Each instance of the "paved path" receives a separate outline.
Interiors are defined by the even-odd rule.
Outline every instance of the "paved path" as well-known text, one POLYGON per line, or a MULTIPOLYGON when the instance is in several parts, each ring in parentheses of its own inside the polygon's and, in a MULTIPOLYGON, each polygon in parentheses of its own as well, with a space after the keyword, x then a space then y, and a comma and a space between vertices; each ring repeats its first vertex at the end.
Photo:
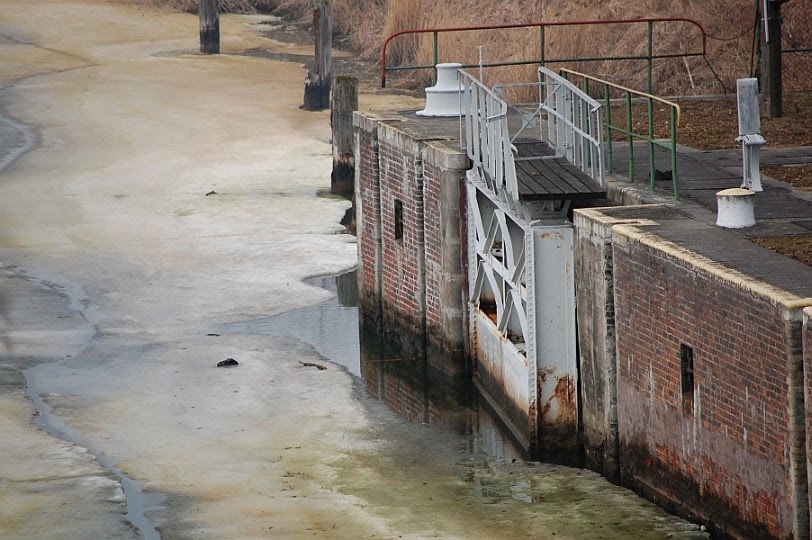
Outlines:
MULTIPOLYGON (((742 180, 742 155, 740 149, 705 151, 698 151, 681 149, 678 154, 679 192, 682 199, 696 203, 716 213, 716 192, 727 188, 740 187, 742 180)), ((756 195, 755 214, 757 221, 779 221, 781 225, 762 231, 768 234, 774 229, 774 234, 812 234, 812 191, 801 191, 786 183, 762 176, 763 192, 756 195)), ((767 148, 762 149, 761 165, 791 165, 812 163, 812 147, 786 148, 767 148)), ((635 175, 637 186, 644 187, 648 185, 649 175, 647 148, 645 144, 635 144, 635 175)), ((670 156, 664 150, 656 150, 655 166, 659 171, 669 171, 665 178, 656 182, 657 192, 671 195, 670 156)), ((628 177, 628 153, 626 145, 615 144, 613 150, 616 175, 628 177)))

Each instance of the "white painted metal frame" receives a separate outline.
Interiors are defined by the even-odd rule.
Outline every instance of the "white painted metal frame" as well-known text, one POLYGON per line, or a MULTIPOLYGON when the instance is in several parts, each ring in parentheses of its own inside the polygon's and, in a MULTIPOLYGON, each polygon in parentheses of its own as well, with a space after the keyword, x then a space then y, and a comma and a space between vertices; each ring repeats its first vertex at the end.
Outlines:
MULTIPOLYGON (((539 126, 547 125, 546 136, 540 128, 540 140, 547 142, 555 151, 556 157, 565 158, 602 187, 606 187, 603 150, 603 138, 602 105, 569 81, 546 68, 540 67, 538 71, 539 82, 528 84, 539 88, 539 102, 533 116, 539 116, 539 126)), ((489 188, 498 194, 507 194, 512 207, 516 209, 519 197, 515 166, 513 139, 528 127, 529 123, 523 120, 521 129, 512 138, 508 126, 508 104, 499 94, 503 88, 523 85, 504 85, 493 90, 465 71, 459 69, 458 74, 462 91, 460 95, 460 140, 475 168, 482 171, 489 188)))
POLYGON ((513 152, 508 129, 507 118, 508 104, 494 92, 468 73, 460 69, 458 74, 462 91, 460 96, 461 120, 461 141, 475 169, 482 172, 489 188, 498 194, 505 194, 514 207, 518 204, 519 196, 513 152))
POLYGON ((538 109, 543 118, 546 114, 547 126, 547 141, 555 150, 557 156, 564 157, 583 172, 588 175, 602 187, 606 187, 603 153, 603 135, 602 106, 572 83, 547 68, 542 67, 538 69, 539 83, 544 89, 544 96, 538 109))

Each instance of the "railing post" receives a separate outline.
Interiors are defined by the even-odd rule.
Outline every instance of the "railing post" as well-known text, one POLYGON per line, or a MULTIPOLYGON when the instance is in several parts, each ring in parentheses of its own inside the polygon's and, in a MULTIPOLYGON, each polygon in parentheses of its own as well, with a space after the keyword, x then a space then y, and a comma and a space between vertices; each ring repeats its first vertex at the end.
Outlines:
MULTIPOLYGON (((591 133, 592 118, 589 109, 589 105, 585 100, 582 105, 582 116, 585 116, 586 120, 586 132, 591 133)), ((593 149, 591 144, 586 145, 587 149, 585 157, 587 163, 589 167, 593 167, 592 151, 593 149)), ((589 78, 584 77, 584 93, 588 96, 590 96, 589 78)), ((598 129, 602 129, 602 127, 598 125, 598 129)))
POLYGON ((678 174, 677 171, 677 140, 676 109, 672 106, 670 109, 670 125, 671 147, 671 170, 673 191, 675 200, 679 200, 678 174))
POLYGON ((606 113, 605 125, 606 129, 607 141, 606 167, 609 174, 613 173, 612 135, 611 124, 612 120, 611 113, 611 104, 609 88, 608 84, 604 84, 604 97, 606 113))
POLYGON ((438 32, 434 30, 433 35, 433 64, 435 67, 434 69, 433 84, 436 84, 437 80, 437 69, 436 67, 439 62, 439 47, 438 32))
POLYGON ((626 101, 626 127, 628 146, 628 169, 629 179, 632 184, 634 181, 634 140, 632 134, 633 127, 632 118, 632 101, 630 91, 625 91, 626 101))
POLYGON ((648 148, 649 154, 650 186, 651 191, 655 191, 655 171, 654 142, 654 135, 655 137, 654 126, 653 101, 651 97, 647 97, 647 104, 648 126, 648 148))
POLYGON ((545 27, 543 24, 539 26, 540 32, 540 65, 545 67, 545 27))
POLYGON ((648 21, 647 28, 647 93, 651 94, 653 90, 652 85, 653 57, 653 21, 648 21))

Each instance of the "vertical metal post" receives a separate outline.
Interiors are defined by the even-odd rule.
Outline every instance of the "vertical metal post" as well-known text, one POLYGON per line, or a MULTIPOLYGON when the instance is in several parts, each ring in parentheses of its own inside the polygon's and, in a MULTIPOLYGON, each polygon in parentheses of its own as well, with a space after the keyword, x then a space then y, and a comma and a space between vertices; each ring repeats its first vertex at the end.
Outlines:
POLYGON ((632 101, 630 91, 625 91, 626 101, 626 127, 628 147, 628 169, 629 179, 632 184, 634 181, 634 140, 632 136, 632 131, 633 127, 632 122, 632 101))
POLYGON ((763 48, 767 50, 761 54, 763 63, 760 82, 761 89, 765 96, 768 116, 772 118, 782 117, 782 64, 781 51, 782 47, 781 34, 782 19, 781 14, 781 6, 782 0, 765 0, 765 16, 763 21, 765 26, 763 48))
MULTIPOLYGON (((581 128, 588 133, 592 133, 591 125, 592 119, 589 110, 589 105, 586 101, 582 101, 582 120, 583 124, 581 128)), ((591 169, 593 160, 592 157, 593 148, 591 144, 586 144, 586 163, 591 169)), ((588 97, 590 94, 590 90, 589 79, 585 76, 583 80, 584 88, 584 92, 588 97)), ((599 125, 597 129, 602 129, 599 125)))
POLYGON ((648 21, 647 28, 647 93, 651 94, 652 92, 653 51, 653 21, 648 21))
POLYGON ((611 122, 612 122, 611 111, 611 105, 609 88, 608 84, 604 84, 604 92, 606 115, 605 125, 606 129, 606 141, 607 147, 606 168, 609 173, 613 173, 612 135, 611 122))
POLYGON ((652 98, 648 96, 647 101, 648 129, 648 145, 650 177, 650 190, 655 191, 655 161, 654 152, 655 148, 654 141, 654 125, 653 102, 652 98))
POLYGON ((540 30, 540 65, 545 67, 545 26, 541 24, 539 28, 540 30))
POLYGON ((670 107, 670 126, 671 148, 671 170, 673 190, 675 200, 679 200, 678 174, 677 171, 677 134, 676 111, 675 107, 670 107))
POLYGON ((439 51, 438 32, 434 30, 433 35, 433 65, 435 66, 434 70, 434 74, 432 83, 436 85, 437 79, 437 69, 436 67, 439 62, 439 51))

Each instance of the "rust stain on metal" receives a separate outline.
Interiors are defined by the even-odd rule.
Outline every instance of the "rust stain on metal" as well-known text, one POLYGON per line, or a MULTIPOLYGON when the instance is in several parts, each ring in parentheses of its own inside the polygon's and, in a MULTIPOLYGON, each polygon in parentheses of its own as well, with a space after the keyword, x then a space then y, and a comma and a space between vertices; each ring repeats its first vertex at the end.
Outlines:
MULTIPOLYGON (((557 379, 553 395, 543 401, 541 416, 546 423, 561 423, 569 421, 576 413, 575 408, 575 387, 573 379, 571 375, 565 375, 557 379), (553 404, 557 404, 556 411, 552 410, 553 404)), ((546 379, 547 373, 539 372, 539 386, 543 385, 546 379)))

